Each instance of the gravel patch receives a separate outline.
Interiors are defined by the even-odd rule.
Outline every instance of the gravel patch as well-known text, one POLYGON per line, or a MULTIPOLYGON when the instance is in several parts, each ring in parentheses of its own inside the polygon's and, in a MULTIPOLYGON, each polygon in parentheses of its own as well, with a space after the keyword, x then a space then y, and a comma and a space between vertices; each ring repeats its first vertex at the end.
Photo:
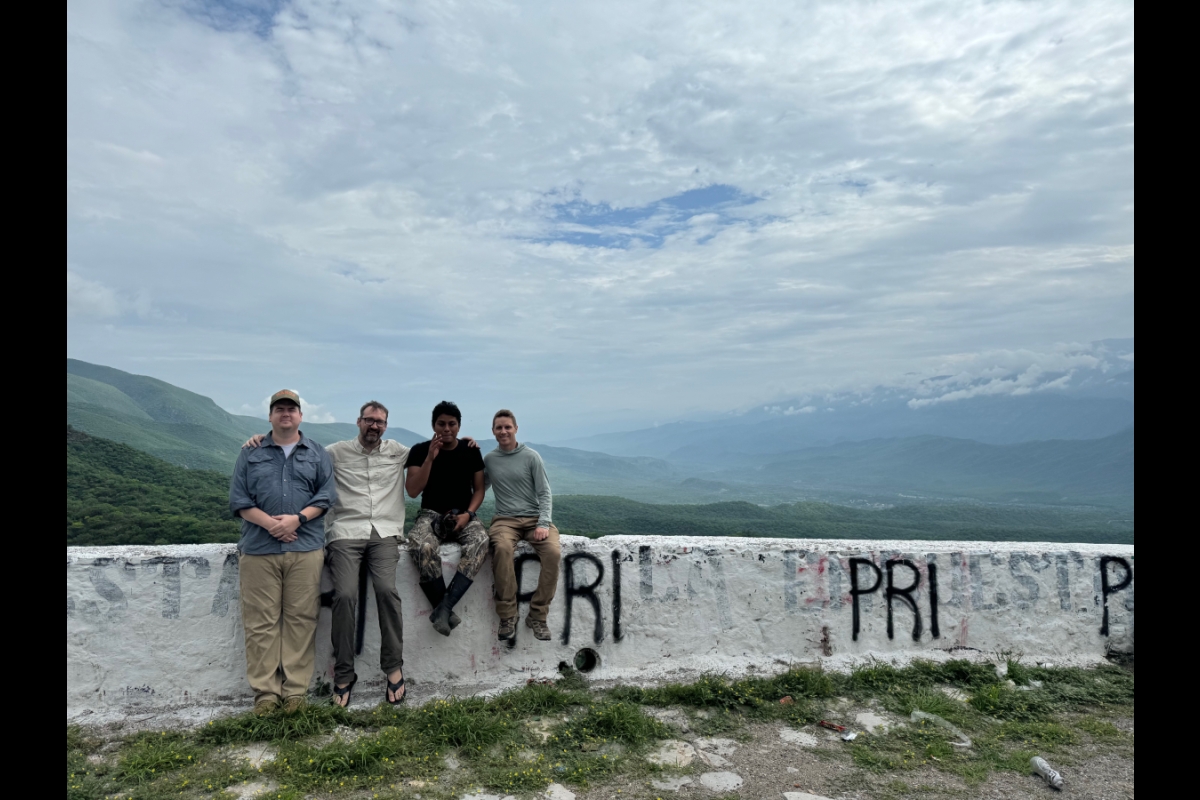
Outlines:
POLYGON ((714 800, 732 795, 759 800, 914 800, 928 798, 953 798, 967 800, 1026 800, 1071 795, 1092 800, 1134 800, 1134 719, 1130 716, 1107 719, 1127 736, 1118 742, 1092 742, 1059 748, 1045 757, 1065 776, 1065 790, 1057 793, 1034 775, 1000 771, 991 773, 985 782, 971 786, 958 776, 929 767, 875 773, 854 765, 847 743, 815 726, 794 729, 774 723, 749 724, 737 734, 739 740, 695 738, 690 743, 676 740, 664 744, 665 752, 676 754, 690 750, 694 758, 680 758, 665 768, 685 774, 623 779, 577 792, 577 800, 651 800, 670 797, 682 800, 714 800), (716 772, 705 760, 705 753, 726 759, 730 765, 716 772))

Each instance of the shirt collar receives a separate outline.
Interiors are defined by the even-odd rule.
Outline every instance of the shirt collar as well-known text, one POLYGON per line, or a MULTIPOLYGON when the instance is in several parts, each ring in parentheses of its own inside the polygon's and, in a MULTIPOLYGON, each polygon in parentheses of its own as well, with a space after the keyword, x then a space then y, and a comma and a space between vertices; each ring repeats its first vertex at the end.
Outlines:
MULTIPOLYGON (((300 431, 300 438, 296 443, 297 446, 303 446, 309 449, 312 449, 313 445, 312 441, 300 431)), ((273 432, 268 432, 265 436, 262 445, 265 446, 275 446, 282 447, 281 445, 277 445, 273 439, 273 432)))

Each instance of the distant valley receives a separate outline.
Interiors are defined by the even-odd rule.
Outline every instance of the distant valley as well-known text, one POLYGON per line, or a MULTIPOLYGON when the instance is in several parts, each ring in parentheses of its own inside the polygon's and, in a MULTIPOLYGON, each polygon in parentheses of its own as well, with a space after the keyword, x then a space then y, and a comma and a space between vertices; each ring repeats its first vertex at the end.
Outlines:
MULTIPOLYGON (((1079 396, 1059 396, 1027 406, 1025 398, 982 398, 956 405, 951 414, 963 428, 970 412, 991 420, 979 424, 1031 430, 1049 424, 1044 408, 1062 406, 1061 415, 1075 416, 1073 432, 1106 431, 1105 435, 994 443, 941 435, 893 435, 801 445, 815 414, 780 415, 766 412, 731 422, 674 424, 657 429, 579 440, 589 448, 611 445, 615 454, 588 449, 531 443, 543 456, 556 494, 609 495, 645 503, 690 504, 740 500, 764 506, 815 500, 865 508, 950 503, 1109 508, 1120 518, 1132 518, 1134 503, 1134 434, 1132 424, 1132 368, 1115 380, 1096 381, 1079 396)), ((67 359, 67 424, 82 432, 125 444, 179 466, 228 474, 245 437, 267 430, 266 419, 229 414, 208 398, 150 377, 67 359)), ((305 434, 324 444, 358 435, 351 423, 304 424, 305 434)), ((409 445, 428 438, 393 422, 388 436, 409 445)), ((881 421, 888 413, 874 410, 875 430, 893 430, 881 421)), ((480 441, 485 450, 495 446, 494 440, 480 441)))
MULTIPOLYGON (((1133 541, 1132 519, 1116 519, 1101 511, 1013 508, 993 505, 933 504, 896 505, 883 509, 857 508, 818 502, 803 502, 765 507, 745 502, 671 505, 642 503, 617 496, 556 494, 554 516, 562 533, 589 536, 616 534, 881 539, 985 539, 1007 541, 1079 541, 1125 543, 1133 541)), ((181 468, 126 445, 67 428, 67 504, 66 537, 68 545, 173 544, 238 541, 239 524, 228 511, 228 476, 214 471, 181 468)), ((411 528, 417 509, 416 501, 409 501, 406 523, 411 528)), ((486 524, 490 519, 493 506, 489 499, 480 512, 486 524)))

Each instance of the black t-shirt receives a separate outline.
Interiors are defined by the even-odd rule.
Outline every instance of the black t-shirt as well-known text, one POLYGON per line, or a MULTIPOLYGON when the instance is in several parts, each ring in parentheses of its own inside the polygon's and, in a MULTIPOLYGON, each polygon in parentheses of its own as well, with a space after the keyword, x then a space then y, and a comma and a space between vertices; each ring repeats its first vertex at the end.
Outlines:
MULTIPOLYGON (((474 494, 474 475, 484 470, 484 462, 479 448, 472 448, 460 439, 458 446, 451 450, 442 449, 434 460, 427 484, 422 493, 421 507, 443 514, 455 508, 461 512, 465 512, 474 494)), ((405 464, 409 468, 422 466, 427 458, 431 441, 425 441, 412 447, 405 464)))

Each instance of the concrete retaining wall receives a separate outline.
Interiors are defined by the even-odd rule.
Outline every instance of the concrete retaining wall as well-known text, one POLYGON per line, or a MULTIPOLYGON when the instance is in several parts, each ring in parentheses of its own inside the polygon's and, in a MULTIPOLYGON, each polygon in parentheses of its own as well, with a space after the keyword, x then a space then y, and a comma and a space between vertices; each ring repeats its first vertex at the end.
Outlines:
MULTIPOLYGON (((985 657, 1005 652, 1061 663, 1093 662, 1114 651, 1132 653, 1134 638, 1134 547, 1019 543, 747 539, 619 536, 594 540, 564 536, 562 577, 551 615, 552 642, 537 642, 522 624, 514 647, 498 642, 489 563, 457 610, 464 623, 447 639, 428 626, 429 606, 417 586, 413 562, 403 555, 397 579, 405 609, 406 671, 416 702, 438 694, 488 692, 521 685, 529 678, 555 676, 560 663, 596 663, 590 677, 604 681, 687 680, 709 670, 737 674, 778 671, 791 664, 821 662, 838 669, 866 659, 985 657)), ((67 716, 79 721, 172 714, 181 719, 248 707, 235 551, 232 545, 67 548, 67 716)), ((373 703, 383 694, 378 665, 379 638, 373 598, 368 590, 357 696, 373 703)), ((321 612, 316 683, 330 680, 329 610, 321 612)), ((530 552, 517 555, 525 589, 532 590, 539 566, 530 552)), ((457 547, 442 549, 448 577, 458 559, 457 547)))

